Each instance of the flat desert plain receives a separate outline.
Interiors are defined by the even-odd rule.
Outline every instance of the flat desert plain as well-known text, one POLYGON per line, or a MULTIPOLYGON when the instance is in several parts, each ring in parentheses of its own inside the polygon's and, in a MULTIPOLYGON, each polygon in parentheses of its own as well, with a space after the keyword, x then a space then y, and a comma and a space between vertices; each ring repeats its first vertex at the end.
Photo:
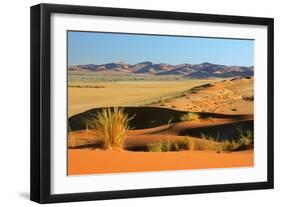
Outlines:
POLYGON ((215 79, 207 79, 199 80, 174 78, 167 80, 162 75, 161 79, 154 80, 143 77, 139 80, 132 80, 118 76, 117 81, 99 79, 83 75, 77 77, 69 76, 68 97, 68 120, 69 124, 68 143, 68 175, 128 172, 199 169, 214 168, 243 167, 253 167, 254 159, 253 141, 249 141, 253 136, 253 78, 215 79), (104 150, 100 147, 101 140, 96 130, 88 126, 87 121, 100 111, 102 107, 111 107, 116 106, 124 108, 124 113, 133 118, 130 122, 131 126, 125 136, 123 149, 104 150), (191 112, 195 118, 190 119, 186 115, 191 112))
POLYGON ((160 81, 135 81, 107 82, 89 83, 86 85, 84 84, 75 83, 80 85, 72 85, 72 87, 68 87, 68 107, 69 105, 68 115, 69 117, 75 114, 83 112, 90 109, 95 108, 109 106, 140 106, 154 102, 171 97, 174 97, 181 94, 186 91, 196 86, 201 85, 207 83, 214 82, 217 80, 192 80, 170 81, 160 81))

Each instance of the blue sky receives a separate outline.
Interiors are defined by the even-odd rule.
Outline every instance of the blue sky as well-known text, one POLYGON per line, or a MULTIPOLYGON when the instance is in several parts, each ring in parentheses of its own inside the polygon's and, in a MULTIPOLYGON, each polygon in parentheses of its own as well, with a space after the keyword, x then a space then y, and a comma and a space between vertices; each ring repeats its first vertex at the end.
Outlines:
POLYGON ((134 64, 145 61, 150 61, 154 63, 180 64, 184 63, 197 64, 205 62, 228 65, 251 66, 254 64, 254 40, 248 40, 227 39, 211 38, 182 37, 172 36, 143 35, 110 33, 86 32, 76 32, 68 31, 68 65, 85 64, 101 64, 115 62, 125 62, 130 64, 134 64))

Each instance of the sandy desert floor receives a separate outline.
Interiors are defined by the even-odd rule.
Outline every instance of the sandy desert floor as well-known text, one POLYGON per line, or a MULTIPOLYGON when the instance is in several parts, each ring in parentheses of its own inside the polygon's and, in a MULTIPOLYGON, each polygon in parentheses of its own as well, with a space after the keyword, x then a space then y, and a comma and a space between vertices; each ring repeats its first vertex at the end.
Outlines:
POLYGON ((201 169, 212 168, 248 167, 254 166, 253 150, 249 150, 237 152, 225 153, 217 153, 213 151, 193 151, 171 152, 140 152, 118 151, 87 150, 76 149, 68 149, 68 174, 72 175, 106 173, 135 172, 140 171, 152 171, 175 170, 201 169))

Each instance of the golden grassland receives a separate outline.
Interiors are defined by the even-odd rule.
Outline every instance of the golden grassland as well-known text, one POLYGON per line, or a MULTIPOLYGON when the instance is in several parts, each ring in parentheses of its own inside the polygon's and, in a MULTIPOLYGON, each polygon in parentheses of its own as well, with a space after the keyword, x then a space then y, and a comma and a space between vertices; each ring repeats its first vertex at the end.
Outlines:
POLYGON ((203 84, 210 83, 218 81, 218 79, 206 80, 186 80, 156 81, 127 81, 105 82, 100 82, 88 84, 80 82, 73 82, 69 83, 68 92, 68 115, 69 117, 75 114, 80 113, 93 108, 108 106, 140 106, 171 97, 177 96, 186 91, 192 88, 203 84))

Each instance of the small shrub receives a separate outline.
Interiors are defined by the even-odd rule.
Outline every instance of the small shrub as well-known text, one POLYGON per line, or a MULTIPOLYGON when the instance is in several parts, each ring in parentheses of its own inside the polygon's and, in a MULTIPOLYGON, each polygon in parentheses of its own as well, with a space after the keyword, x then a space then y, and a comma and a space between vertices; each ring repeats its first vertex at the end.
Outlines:
POLYGON ((185 114, 180 117, 180 120, 183 121, 194 121, 199 120, 200 116, 198 113, 190 112, 189 112, 185 114))

